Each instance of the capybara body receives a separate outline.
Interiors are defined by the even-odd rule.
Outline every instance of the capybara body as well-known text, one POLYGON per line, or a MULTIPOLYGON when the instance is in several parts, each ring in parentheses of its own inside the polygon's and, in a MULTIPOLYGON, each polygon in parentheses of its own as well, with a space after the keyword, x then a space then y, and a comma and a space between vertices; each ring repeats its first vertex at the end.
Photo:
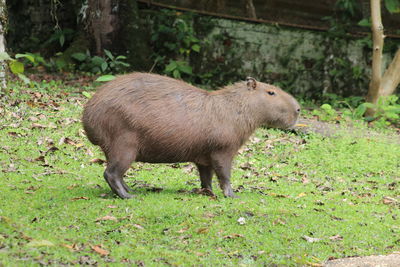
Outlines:
POLYGON ((258 126, 281 128, 290 128, 296 123, 300 110, 298 102, 289 94, 274 86, 258 82, 251 77, 244 82, 239 82, 216 91, 210 92, 197 88, 182 81, 158 75, 145 73, 133 73, 120 76, 100 88, 85 106, 83 116, 83 125, 89 139, 92 143, 101 147, 107 159, 107 167, 103 175, 114 193, 123 198, 130 198, 129 188, 123 180, 123 175, 134 161, 157 163, 194 162, 199 171, 202 188, 211 190, 212 176, 215 171, 225 196, 234 197, 230 182, 231 163, 236 153, 258 126))

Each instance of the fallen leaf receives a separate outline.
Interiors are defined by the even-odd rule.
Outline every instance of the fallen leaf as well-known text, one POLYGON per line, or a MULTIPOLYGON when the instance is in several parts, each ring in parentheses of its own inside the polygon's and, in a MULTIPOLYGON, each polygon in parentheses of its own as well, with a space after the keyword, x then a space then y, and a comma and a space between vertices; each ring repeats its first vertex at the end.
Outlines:
POLYGON ((214 218, 216 215, 210 212, 205 212, 203 215, 203 217, 208 218, 214 218))
POLYGON ((199 228, 196 232, 199 234, 204 234, 208 232, 209 230, 209 228, 203 227, 201 228, 199 228))
POLYGON ((318 242, 324 239, 322 238, 315 238, 304 235, 305 236, 302 236, 303 239, 310 243, 318 242))
POLYGON ((106 216, 99 218, 96 219, 96 222, 103 221, 109 221, 107 220, 114 221, 118 221, 118 219, 116 217, 107 215, 106 216))
POLYGON ((68 185, 67 189, 70 190, 74 188, 80 186, 77 184, 73 184, 69 186, 68 185))
POLYGON ((109 205, 106 207, 114 209, 115 208, 117 208, 117 206, 113 205, 109 205))
POLYGON ((303 192, 301 193, 296 197, 299 198, 306 196, 306 193, 303 192))
POLYGON ((90 163, 96 163, 102 165, 104 163, 106 163, 106 161, 102 159, 96 158, 93 159, 92 160, 91 158, 90 163))
POLYGON ((110 254, 110 252, 102 248, 100 247, 102 246, 96 245, 95 246, 91 246, 92 250, 101 255, 102 256, 106 256, 110 254))
POLYGON ((242 164, 238 167, 241 168, 243 170, 251 170, 252 168, 252 167, 249 162, 247 162, 242 164))
POLYGON ((240 217, 237 221, 240 225, 242 225, 246 224, 246 219, 244 217, 240 217))
POLYGON ((61 245, 73 251, 78 251, 80 250, 79 246, 75 243, 71 245, 65 244, 63 244, 61 245))
POLYGON ((329 237, 330 240, 334 241, 338 241, 343 240, 343 237, 338 234, 337 235, 329 237))
POLYGON ((190 192, 197 194, 208 196, 215 197, 216 199, 216 196, 210 189, 206 188, 195 188, 190 192))
POLYGON ((397 203, 399 201, 396 199, 388 196, 384 196, 382 201, 383 201, 384 204, 388 205, 397 203))
POLYGON ((278 224, 282 225, 286 225, 286 221, 284 219, 280 218, 277 219, 273 221, 273 225, 277 225, 278 224))
POLYGON ((29 247, 47 247, 54 246, 54 243, 50 242, 52 241, 44 240, 34 240, 30 241, 27 245, 29 247))
POLYGON ((189 228, 190 227, 186 227, 182 228, 182 229, 177 231, 177 233, 182 233, 186 232, 189 228))
POLYGON ((89 197, 85 197, 83 196, 81 197, 77 197, 70 199, 74 201, 77 200, 89 200, 89 197))
POLYGON ((144 230, 144 227, 138 224, 133 224, 134 227, 141 230, 144 230))
POLYGON ((222 237, 225 239, 232 239, 241 237, 245 237, 243 235, 234 233, 235 234, 226 235, 222 237))

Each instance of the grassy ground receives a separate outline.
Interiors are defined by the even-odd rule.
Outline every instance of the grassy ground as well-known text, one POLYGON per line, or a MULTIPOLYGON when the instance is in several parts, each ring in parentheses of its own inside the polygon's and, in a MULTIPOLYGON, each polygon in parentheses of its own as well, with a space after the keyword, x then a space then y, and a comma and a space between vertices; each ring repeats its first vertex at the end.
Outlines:
MULTIPOLYGON (((216 198, 192 193, 192 189, 199 186, 196 170, 189 164, 162 165, 134 164, 126 178, 127 183, 136 189, 136 199, 124 200, 114 197, 102 176, 104 168, 100 151, 86 140, 80 124, 81 107, 87 100, 78 89, 53 82, 28 87, 13 85, 9 96, 1 95, 0 105, 0 266, 59 265, 67 264, 156 266, 163 265, 183 266, 254 265, 273 264, 294 266, 303 265, 317 266, 330 258, 360 255, 385 254, 400 250, 400 145, 391 138, 385 139, 381 134, 368 136, 347 133, 345 128, 332 137, 324 137, 313 134, 296 134, 273 130, 259 129, 235 161, 232 181, 240 199, 225 199, 215 183, 216 198)), ((361 127, 354 130, 362 132, 366 129, 361 127)))

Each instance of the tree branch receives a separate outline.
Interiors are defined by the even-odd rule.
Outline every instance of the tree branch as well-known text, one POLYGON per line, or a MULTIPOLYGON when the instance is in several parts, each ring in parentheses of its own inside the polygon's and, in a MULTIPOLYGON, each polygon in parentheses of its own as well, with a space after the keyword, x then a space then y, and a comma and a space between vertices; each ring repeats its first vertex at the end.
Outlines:
POLYGON ((384 74, 381 81, 381 95, 387 96, 393 94, 397 87, 400 83, 400 47, 397 51, 395 56, 393 60, 384 74))

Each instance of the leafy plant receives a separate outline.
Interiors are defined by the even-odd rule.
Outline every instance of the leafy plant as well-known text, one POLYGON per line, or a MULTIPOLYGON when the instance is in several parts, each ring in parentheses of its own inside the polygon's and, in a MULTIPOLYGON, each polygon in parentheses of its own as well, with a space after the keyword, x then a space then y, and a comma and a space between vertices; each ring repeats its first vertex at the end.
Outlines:
POLYGON ((151 41, 155 51, 153 55, 155 68, 162 72, 179 79, 184 74, 189 76, 193 74, 189 63, 191 54, 199 52, 201 48, 199 39, 195 36, 195 32, 193 26, 193 15, 190 13, 184 13, 168 10, 161 10, 154 21, 152 29, 151 41))
POLYGON ((82 71, 86 71, 97 74, 98 73, 102 73, 119 72, 123 70, 124 68, 129 67, 129 64, 123 61, 127 58, 124 56, 114 56, 109 50, 104 50, 106 57, 95 56, 91 56, 90 52, 88 50, 84 53, 80 52, 72 54, 71 57, 76 60, 79 64, 78 69, 82 71))
POLYGON ((338 115, 335 109, 329 104, 324 104, 320 106, 320 109, 316 109, 311 113, 314 115, 318 116, 319 119, 323 121, 330 121, 335 119, 339 116, 338 115))
POLYGON ((165 68, 164 72, 168 74, 169 75, 171 75, 171 73, 174 78, 181 78, 181 73, 185 73, 191 75, 192 73, 192 69, 188 64, 188 63, 184 61, 180 61, 170 60, 170 62, 165 68))
POLYGON ((379 127, 385 127, 393 124, 396 125, 400 124, 400 108, 399 97, 395 95, 388 96, 381 96, 378 100, 377 104, 375 105, 371 103, 364 103, 364 107, 375 109, 376 111, 373 117, 366 117, 365 119, 368 121, 374 121, 374 124, 379 127))
POLYGON ((57 43, 61 46, 59 47, 63 47, 66 41, 69 41, 73 39, 75 32, 75 31, 69 28, 62 29, 58 28, 57 28, 47 41, 42 45, 47 46, 53 43, 57 43))
POLYGON ((116 56, 112 55, 112 53, 108 50, 104 49, 104 52, 106 56, 106 61, 108 65, 108 68, 113 72, 120 72, 130 66, 130 64, 123 61, 124 60, 126 60, 126 57, 122 55, 116 56))
POLYGON ((0 61, 7 61, 10 71, 17 76, 23 81, 26 83, 30 82, 29 78, 24 74, 25 70, 25 66, 23 62, 20 61, 23 59, 25 59, 32 63, 35 63, 35 57, 31 54, 27 53, 23 54, 20 53, 16 54, 14 58, 11 57, 8 53, 4 52, 3 52, 1 53, 0 54, 0 61))

